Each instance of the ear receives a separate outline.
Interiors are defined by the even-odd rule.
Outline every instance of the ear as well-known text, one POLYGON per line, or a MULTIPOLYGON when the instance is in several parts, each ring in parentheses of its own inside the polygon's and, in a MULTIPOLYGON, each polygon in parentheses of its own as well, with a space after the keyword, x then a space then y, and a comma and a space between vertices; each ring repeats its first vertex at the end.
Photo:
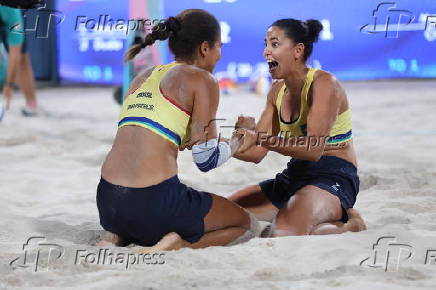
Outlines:
POLYGON ((208 53, 210 49, 210 46, 208 41, 204 41, 200 44, 199 49, 200 56, 205 57, 208 53))
POLYGON ((304 55, 304 53, 305 47, 303 43, 297 43, 294 48, 294 56, 295 60, 299 59, 303 59, 304 55))

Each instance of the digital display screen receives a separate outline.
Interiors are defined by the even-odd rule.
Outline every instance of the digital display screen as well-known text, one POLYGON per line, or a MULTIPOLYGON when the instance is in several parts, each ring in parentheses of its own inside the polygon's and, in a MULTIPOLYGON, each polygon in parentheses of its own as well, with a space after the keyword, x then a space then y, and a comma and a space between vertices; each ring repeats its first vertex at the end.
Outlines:
MULTIPOLYGON (((185 9, 194 7, 204 9, 215 15, 221 24, 223 46, 221 59, 216 68, 216 74, 230 77, 238 81, 244 81, 266 71, 267 67, 263 58, 264 40, 268 27, 276 20, 284 18, 295 18, 300 20, 317 19, 321 21, 324 27, 318 42, 314 46, 312 57, 308 61, 309 65, 332 72, 340 79, 349 80, 388 78, 436 78, 436 58, 434 54, 436 46, 436 0, 420 0, 376 1, 372 0, 360 1, 336 0, 332 1, 320 0, 295 0, 291 1, 273 0, 268 1, 252 0, 195 0, 185 1, 169 0, 164 2, 164 13, 166 17, 175 15, 185 9)), ((172 60, 172 55, 168 54, 167 62, 172 60)))
MULTIPOLYGON (((267 2, 258 0, 191 0, 187 1, 163 0, 163 17, 173 16, 185 9, 196 7, 211 12, 220 21, 223 46, 221 59, 216 66, 215 73, 217 77, 227 77, 241 83, 268 74, 268 67, 263 58, 264 40, 267 28, 276 20, 283 18, 294 18, 302 20, 317 19, 321 21, 324 27, 318 42, 314 46, 312 57, 308 61, 308 65, 330 71, 342 80, 356 80, 390 78, 436 78, 436 60, 434 53, 436 42, 436 0, 402 0, 387 2, 374 1, 318 0, 295 0, 291 1, 271 0, 267 2)), ((57 9, 65 18, 63 22, 57 26, 58 36, 59 72, 62 83, 72 83, 121 84, 123 79, 123 55, 126 49, 128 18, 128 1, 86 0, 57 0, 57 9)), ((174 59, 169 51, 161 62, 168 62, 174 59)))
POLYGON ((69 0, 58 0, 56 9, 64 15, 64 21, 57 26, 58 54, 59 75, 62 83, 84 83, 107 84, 121 84, 123 76, 123 58, 127 36, 128 16, 128 3, 124 1, 90 0, 85 1, 69 0))

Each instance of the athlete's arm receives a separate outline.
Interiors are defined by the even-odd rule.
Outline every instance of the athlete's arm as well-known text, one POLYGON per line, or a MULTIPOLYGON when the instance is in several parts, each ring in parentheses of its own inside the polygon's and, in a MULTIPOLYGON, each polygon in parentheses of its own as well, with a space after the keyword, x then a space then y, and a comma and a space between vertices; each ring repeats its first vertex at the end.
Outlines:
POLYGON ((298 142, 290 142, 282 137, 273 136, 265 140, 260 140, 261 145, 268 150, 274 151, 287 156, 313 161, 318 161, 323 154, 326 141, 337 117, 340 105, 340 95, 338 92, 338 85, 336 79, 331 75, 327 73, 323 73, 312 83, 312 100, 307 119, 307 134, 306 141, 303 145, 298 142))
MULTIPOLYGON (((283 83, 281 82, 276 82, 271 88, 267 96, 266 104, 263 112, 256 126, 255 132, 259 135, 267 135, 269 136, 277 134, 274 129, 274 117, 276 114, 276 109, 274 104, 274 100, 276 97, 280 88, 283 83)), ((261 146, 257 146, 255 142, 249 149, 242 152, 237 152, 234 157, 243 161, 257 163, 261 162, 268 152, 267 148, 261 146)))
POLYGON ((216 116, 219 100, 219 87, 215 78, 210 74, 204 71, 197 71, 195 76, 191 77, 193 92, 193 105, 191 123, 191 135, 192 153, 194 161, 197 166, 201 171, 206 172, 221 165, 229 159, 238 149, 240 145, 237 136, 233 136, 229 141, 219 139, 217 135, 216 122, 216 116))

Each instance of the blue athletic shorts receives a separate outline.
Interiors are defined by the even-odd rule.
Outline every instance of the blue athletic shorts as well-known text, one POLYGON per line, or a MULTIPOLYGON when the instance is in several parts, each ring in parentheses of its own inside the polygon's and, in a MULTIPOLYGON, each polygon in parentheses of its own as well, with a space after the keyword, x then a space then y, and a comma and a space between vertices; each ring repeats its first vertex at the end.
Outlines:
POLYGON ((275 179, 265 180, 259 184, 262 191, 272 203, 279 209, 285 206, 291 197, 301 188, 308 185, 312 185, 329 192, 339 198, 343 211, 342 221, 347 223, 348 219, 347 210, 354 206, 359 189, 359 178, 357 172, 357 168, 351 163, 343 159, 333 156, 322 156, 320 160, 316 162, 297 159, 291 159, 284 171, 276 175, 275 179))
POLYGON ((106 230, 122 237, 129 243, 134 243, 145 246, 151 246, 157 243, 166 233, 176 232, 185 240, 191 243, 197 242, 204 234, 204 218, 210 210, 212 203, 212 198, 210 193, 197 191, 181 183, 176 175, 156 185, 143 188, 131 188, 112 184, 101 178, 97 191, 96 197, 101 226, 106 230))

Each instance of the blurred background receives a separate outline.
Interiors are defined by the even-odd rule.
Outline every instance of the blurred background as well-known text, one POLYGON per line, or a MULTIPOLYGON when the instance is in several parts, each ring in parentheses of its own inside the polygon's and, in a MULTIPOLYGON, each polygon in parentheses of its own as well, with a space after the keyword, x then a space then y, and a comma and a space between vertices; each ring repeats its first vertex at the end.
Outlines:
POLYGON ((259 94, 265 94, 270 84, 268 69, 262 55, 266 30, 273 21, 281 18, 318 19, 323 23, 324 28, 308 65, 332 72, 341 80, 361 80, 415 78, 436 78, 436 59, 434 52, 436 41, 436 4, 435 0, 360 1, 334 0, 295 0, 291 1, 273 0, 268 1, 252 0, 139 0, 119 1, 97 0, 46 0, 46 6, 35 9, 24 10, 25 33, 36 79, 54 84, 79 84, 116 86, 118 90, 115 95, 124 93, 129 82, 138 71, 148 66, 172 61, 172 57, 165 41, 145 50, 130 64, 123 63, 123 54, 129 46, 150 29, 154 23, 188 8, 200 8, 208 10, 217 17, 221 24, 223 45, 222 58, 216 68, 215 74, 225 92, 242 84, 249 84, 249 89, 259 94))

